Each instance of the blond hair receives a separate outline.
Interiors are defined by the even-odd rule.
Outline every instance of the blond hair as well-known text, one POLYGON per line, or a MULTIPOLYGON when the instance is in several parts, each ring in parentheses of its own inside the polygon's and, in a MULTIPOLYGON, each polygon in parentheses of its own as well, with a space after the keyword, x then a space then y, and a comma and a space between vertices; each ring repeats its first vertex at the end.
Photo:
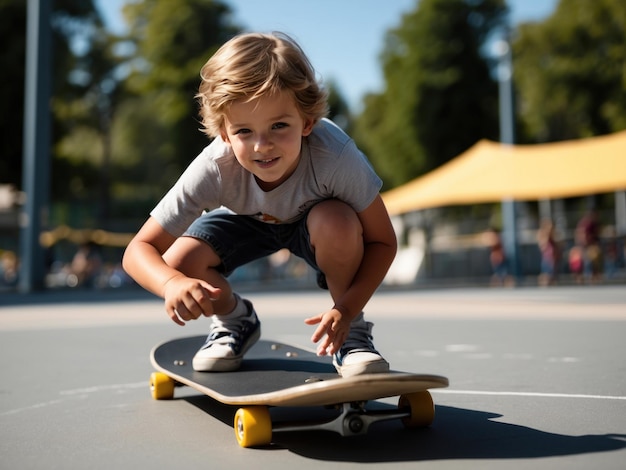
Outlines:
POLYGON ((314 69, 300 46, 286 34, 280 33, 265 34, 257 33, 248 33, 236 36, 220 47, 201 69, 201 82, 197 96, 200 106, 200 116, 204 131, 210 138, 219 135, 224 123, 224 114, 232 103, 238 100, 251 101, 255 99, 282 91, 288 91, 293 95, 295 103, 303 118, 317 122, 328 113, 327 94, 316 78, 314 69))

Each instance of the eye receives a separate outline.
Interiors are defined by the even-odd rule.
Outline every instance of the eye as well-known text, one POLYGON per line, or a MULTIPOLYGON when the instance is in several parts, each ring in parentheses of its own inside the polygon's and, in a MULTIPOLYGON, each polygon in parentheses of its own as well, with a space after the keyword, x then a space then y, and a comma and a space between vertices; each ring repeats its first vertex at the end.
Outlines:
POLYGON ((283 122, 278 122, 274 124, 273 123, 272 129, 282 129, 290 126, 287 123, 283 122))
POLYGON ((234 133, 234 135, 245 135, 251 133, 251 130, 246 128, 241 128, 243 129, 237 129, 234 133))

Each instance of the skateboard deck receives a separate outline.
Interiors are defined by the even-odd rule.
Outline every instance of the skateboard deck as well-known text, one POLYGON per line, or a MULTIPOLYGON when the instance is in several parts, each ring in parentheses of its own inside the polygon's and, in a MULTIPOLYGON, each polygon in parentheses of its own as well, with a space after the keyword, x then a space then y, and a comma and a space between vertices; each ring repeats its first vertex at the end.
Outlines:
POLYGON ((396 372, 364 375, 343 378, 337 374, 328 357, 319 357, 313 352, 278 342, 260 340, 247 352, 240 369, 233 372, 195 372, 192 367, 192 358, 205 341, 205 335, 171 340, 156 346, 151 353, 151 363, 158 372, 152 374, 150 382, 153 399, 172 399, 176 385, 187 385, 224 404, 240 407, 235 416, 235 435, 242 448, 271 444, 272 431, 324 429, 347 435, 364 434, 373 422, 388 419, 400 418, 407 427, 429 426, 434 418, 434 406, 428 389, 446 387, 449 379, 437 375, 396 372), (336 418, 329 421, 304 425, 283 423, 273 425, 268 407, 294 407, 333 406, 342 411, 336 418), (398 410, 370 410, 366 408, 367 401, 396 396, 400 397, 398 410))

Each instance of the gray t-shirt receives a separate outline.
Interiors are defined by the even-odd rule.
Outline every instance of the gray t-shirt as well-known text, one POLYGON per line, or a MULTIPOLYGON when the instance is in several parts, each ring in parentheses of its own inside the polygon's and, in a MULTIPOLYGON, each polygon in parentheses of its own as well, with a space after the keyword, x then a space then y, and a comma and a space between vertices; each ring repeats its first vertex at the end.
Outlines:
POLYGON ((230 147, 219 136, 195 158, 176 183, 152 211, 151 215, 171 235, 180 236, 194 220, 205 211, 226 208, 237 214, 251 216, 269 223, 290 223, 302 217, 306 211, 321 200, 336 198, 350 205, 357 212, 361 212, 371 204, 382 187, 382 181, 374 172, 365 156, 360 152, 351 138, 329 120, 323 119, 314 128, 311 134, 303 139, 301 158, 295 171, 288 179, 275 189, 266 192, 259 187, 253 175, 242 167, 237 161, 230 147))

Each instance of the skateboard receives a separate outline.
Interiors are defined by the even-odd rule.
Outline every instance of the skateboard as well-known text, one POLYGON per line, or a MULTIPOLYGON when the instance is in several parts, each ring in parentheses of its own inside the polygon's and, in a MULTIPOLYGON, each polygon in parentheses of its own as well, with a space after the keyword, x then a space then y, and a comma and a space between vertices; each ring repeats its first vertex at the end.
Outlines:
POLYGON ((247 352, 240 369, 233 372, 195 372, 192 367, 192 358, 205 341, 205 336, 194 336, 171 340, 156 346, 151 352, 151 362, 156 371, 150 376, 150 387, 153 399, 173 399, 175 386, 189 386, 223 404, 238 407, 234 420, 234 432, 240 447, 253 447, 270 445, 273 432, 305 430, 324 430, 336 432, 343 436, 366 434, 371 424, 382 420, 401 419, 406 427, 427 427, 433 422, 435 410, 429 389, 448 386, 448 378, 436 375, 396 372, 362 375, 344 378, 338 375, 328 358, 318 357, 315 353, 278 342, 260 340, 247 352), (322 407, 336 409, 338 415, 320 422, 294 423, 272 423, 269 407, 322 407), (367 407, 367 401, 399 396, 398 408, 375 410, 367 407))

